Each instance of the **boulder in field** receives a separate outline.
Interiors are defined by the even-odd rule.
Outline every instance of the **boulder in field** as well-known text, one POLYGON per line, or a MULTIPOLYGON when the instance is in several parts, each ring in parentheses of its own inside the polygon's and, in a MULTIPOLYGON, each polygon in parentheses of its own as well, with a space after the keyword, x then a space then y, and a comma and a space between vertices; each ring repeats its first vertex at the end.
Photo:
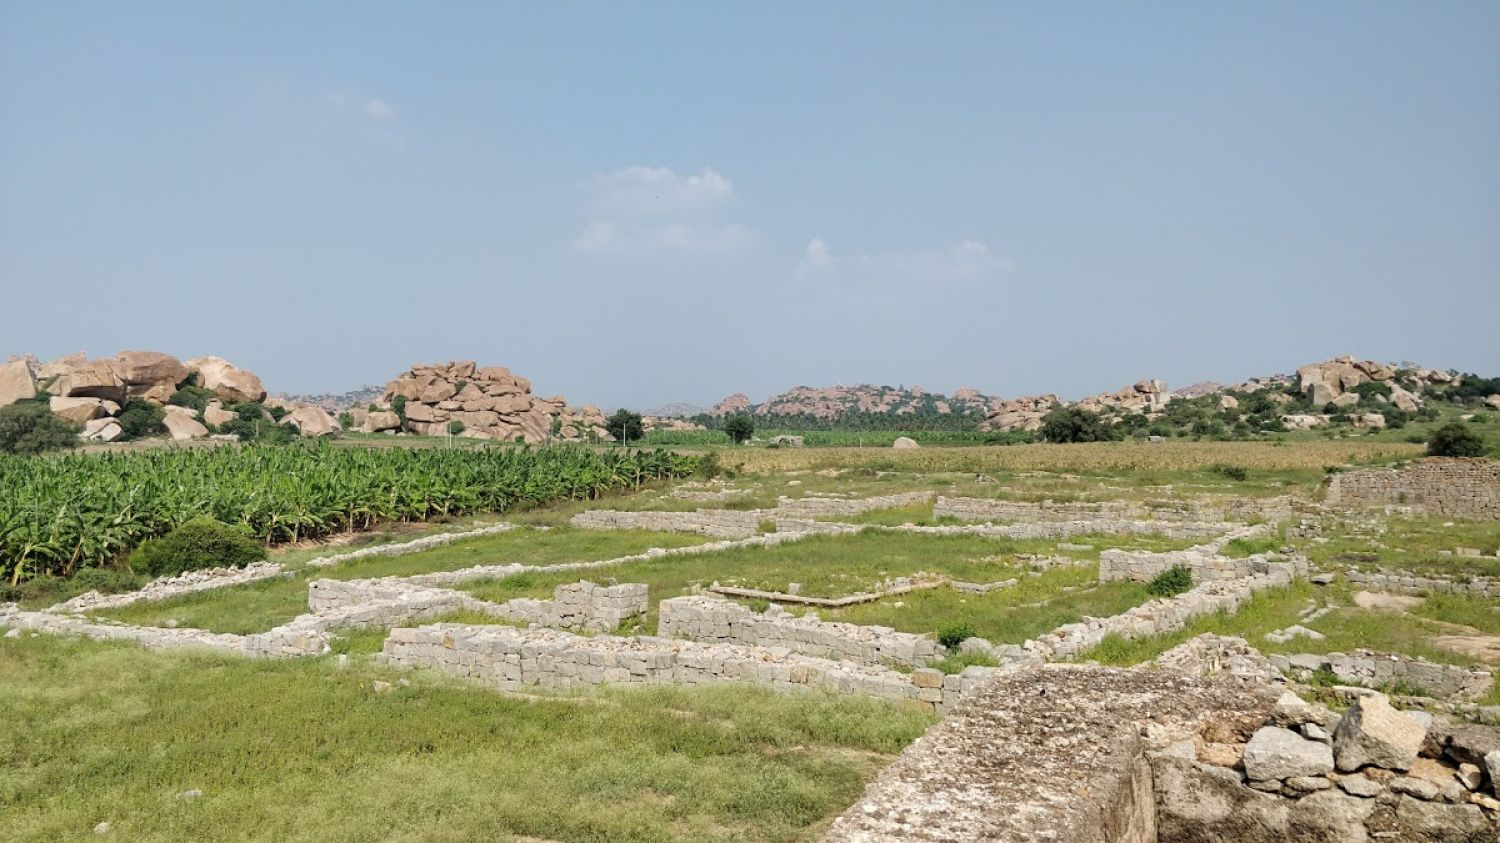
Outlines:
POLYGON ((903 436, 895 439, 892 445, 893 449, 899 449, 903 450, 916 449, 920 447, 918 443, 913 439, 903 436))
POLYGON ((318 437, 335 435, 341 431, 336 419, 320 407, 304 406, 292 410, 283 418, 281 423, 290 425, 297 429, 300 435, 306 437, 318 437))
POLYGON ((86 422, 79 438, 89 441, 111 442, 123 435, 123 430, 117 419, 105 417, 86 422))
POLYGON ((266 397, 266 391, 259 377, 253 373, 235 366, 222 358, 214 356, 204 356, 186 361, 186 366, 197 371, 199 386, 214 392, 216 396, 227 404, 263 401, 266 397))
POLYGON ((56 415, 65 420, 75 424, 82 424, 101 417, 107 415, 103 400, 98 398, 75 398, 55 396, 49 399, 49 409, 56 415))
POLYGON ((164 409, 165 413, 163 423, 172 439, 178 441, 184 441, 208 436, 209 430, 195 418, 195 414, 191 409, 168 404, 164 409))
POLYGON ((369 413, 364 421, 360 426, 363 431, 372 432, 394 431, 399 430, 401 423, 400 417, 395 412, 387 411, 375 411, 369 413))
POLYGON ((0 364, 0 406, 4 406, 20 401, 29 400, 35 397, 37 390, 37 381, 29 362, 23 358, 0 364))
POLYGON ((203 413, 205 422, 216 427, 220 427, 233 421, 237 418, 236 414, 225 409, 221 401, 216 400, 208 402, 203 413))

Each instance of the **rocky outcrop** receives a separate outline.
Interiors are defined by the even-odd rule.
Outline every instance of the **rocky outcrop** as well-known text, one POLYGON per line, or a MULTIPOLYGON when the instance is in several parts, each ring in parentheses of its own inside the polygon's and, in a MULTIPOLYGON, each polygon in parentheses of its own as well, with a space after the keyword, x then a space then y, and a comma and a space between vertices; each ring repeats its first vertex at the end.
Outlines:
POLYGON ((923 411, 940 414, 963 413, 981 414, 990 412, 997 399, 970 388, 960 389, 950 396, 928 391, 919 386, 895 387, 859 384, 822 387, 798 386, 755 405, 742 392, 728 396, 708 411, 710 415, 723 416, 741 412, 751 412, 758 416, 769 418, 796 416, 808 416, 823 420, 836 420, 850 414, 880 414, 913 415, 923 411))
POLYGON ((267 393, 259 377, 253 373, 235 366, 222 358, 214 356, 206 356, 187 360, 186 365, 197 372, 199 386, 213 391, 218 398, 226 404, 264 402, 267 393))
POLYGON ((1050 394, 997 401, 986 419, 978 428, 982 431, 1007 432, 1012 431, 1035 431, 1041 429, 1044 416, 1061 402, 1057 395, 1050 394))
POLYGON ((530 381, 503 367, 478 367, 472 360, 439 364, 418 364, 391 381, 382 393, 380 410, 394 409, 394 402, 403 401, 404 429, 415 434, 436 436, 448 434, 455 421, 461 423, 460 437, 510 441, 518 438, 534 444, 552 439, 576 440, 588 438, 610 439, 601 410, 591 405, 570 409, 563 397, 539 398, 532 394, 530 381))
POLYGON ((37 392, 37 381, 29 361, 25 359, 14 359, 0 365, 0 407, 34 398, 37 392))
POLYGON ((163 423, 172 439, 178 441, 183 441, 205 437, 209 432, 206 426, 196 420, 194 412, 188 408, 170 405, 164 408, 165 412, 163 423))
POLYGON ((321 407, 303 406, 292 410, 283 417, 280 423, 293 426, 302 437, 320 437, 340 434, 341 429, 336 419, 321 407))
POLYGON ((748 396, 743 393, 736 393, 726 397, 709 409, 708 414, 714 416, 725 416, 752 411, 752 404, 748 396))
POLYGON ((1077 403, 1078 407, 1089 411, 1111 413, 1115 412, 1151 414, 1162 410, 1171 399, 1165 381, 1157 379, 1140 381, 1111 393, 1103 393, 1083 399, 1077 403))

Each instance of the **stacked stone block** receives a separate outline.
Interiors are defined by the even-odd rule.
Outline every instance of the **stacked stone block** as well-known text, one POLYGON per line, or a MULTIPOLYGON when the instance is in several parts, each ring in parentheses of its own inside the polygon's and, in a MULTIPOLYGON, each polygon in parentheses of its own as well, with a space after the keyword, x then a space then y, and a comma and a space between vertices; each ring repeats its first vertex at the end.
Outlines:
POLYGON ((1477 700, 1488 694, 1493 684, 1493 676, 1488 671, 1456 665, 1439 664, 1398 654, 1361 650, 1348 653, 1273 655, 1269 657, 1272 664, 1284 673, 1303 681, 1316 671, 1331 671, 1340 681, 1357 686, 1388 686, 1402 683, 1416 687, 1436 698, 1477 700))
POLYGON ((1325 501, 1330 505, 1349 507, 1404 506, 1429 515, 1480 520, 1500 520, 1500 462, 1481 458, 1428 458, 1399 469, 1367 469, 1337 473, 1330 479, 1325 501))

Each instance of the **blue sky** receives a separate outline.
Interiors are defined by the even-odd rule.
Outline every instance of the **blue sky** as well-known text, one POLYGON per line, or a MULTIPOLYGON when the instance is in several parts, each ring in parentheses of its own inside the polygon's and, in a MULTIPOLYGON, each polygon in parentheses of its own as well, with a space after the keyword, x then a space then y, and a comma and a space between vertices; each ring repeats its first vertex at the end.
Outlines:
POLYGON ((1055 390, 1071 398, 1154 376, 1176 385, 1270 373, 1344 353, 1500 374, 1500 10, 1497 2, 1122 3, 94 3, 2 1, 0 5, 0 355, 152 348, 183 355, 218 354, 261 373, 271 390, 322 391, 384 381, 413 362, 471 358, 529 375, 540 392, 611 406, 711 401, 737 390, 759 399, 793 385, 868 381, 949 390, 965 384, 1007 396, 1055 390))

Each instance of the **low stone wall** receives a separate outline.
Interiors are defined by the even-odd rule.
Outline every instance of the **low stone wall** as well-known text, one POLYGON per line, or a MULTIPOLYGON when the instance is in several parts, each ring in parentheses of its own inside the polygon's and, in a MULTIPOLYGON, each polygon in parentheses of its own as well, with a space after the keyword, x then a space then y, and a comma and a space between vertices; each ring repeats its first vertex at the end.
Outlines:
POLYGON ((690 512, 623 511, 611 510, 586 510, 569 519, 572 526, 588 529, 623 530, 647 530, 667 532, 685 532, 730 539, 745 538, 755 535, 759 531, 760 523, 770 517, 765 510, 740 511, 700 509, 690 512))
POLYGON ((1298 557, 1290 561, 1268 563, 1268 572, 1236 579, 1207 581, 1182 594, 1169 598, 1158 598, 1109 618, 1087 618, 1081 622, 1064 625, 1022 646, 1049 661, 1072 658, 1096 646, 1111 634, 1132 639, 1180 630, 1196 617, 1221 611, 1234 612, 1258 590, 1287 585, 1296 577, 1306 573, 1306 560, 1298 557))
POLYGON ((386 663, 405 668, 430 668, 454 676, 479 680, 503 690, 609 684, 693 684, 743 681, 782 690, 811 689, 917 702, 940 709, 952 705, 994 672, 992 668, 968 667, 963 674, 946 676, 935 670, 921 668, 908 675, 889 669, 800 655, 787 648, 764 648, 718 643, 704 643, 653 637, 582 636, 554 630, 448 624, 393 629, 385 643, 382 658, 386 663))
MULTIPOLYGON (((1346 684, 1370 687, 1390 686, 1399 683, 1414 686, 1437 698, 1479 699, 1488 694, 1493 684, 1493 675, 1481 669, 1435 663, 1402 655, 1365 650, 1357 650, 1351 653, 1270 655, 1270 662, 1285 674, 1304 682, 1316 671, 1329 671, 1346 684)), ((1401 693, 1414 694, 1409 688, 1401 693)))
POLYGON ((607 632, 618 628, 624 621, 645 617, 648 606, 647 586, 641 583, 604 586, 585 581, 557 586, 552 599, 519 598, 500 604, 479 600, 466 593, 449 589, 413 586, 399 580, 385 579, 342 581, 323 579, 309 584, 309 608, 328 630, 356 628, 388 628, 415 620, 430 619, 462 610, 480 612, 511 621, 556 628, 607 632))
POLYGON ((912 525, 892 526, 868 526, 863 529, 902 532, 926 535, 974 535, 1016 539, 1065 539, 1073 536, 1098 534, 1117 535, 1158 535, 1176 539, 1203 539, 1216 537, 1241 525, 1225 522, 1205 522, 1183 523, 1160 521, 1140 521, 1121 519, 1093 520, 1040 522, 1007 525, 981 524, 925 526, 912 525))
POLYGON ((269 632, 246 636, 195 629, 144 627, 88 621, 78 617, 42 612, 29 612, 0 608, 0 625, 17 631, 28 630, 43 633, 88 638, 96 640, 127 641, 158 650, 183 649, 210 649, 258 657, 290 657, 321 654, 327 650, 328 635, 295 623, 269 632))
POLYGON ((658 634, 665 638, 680 638, 703 642, 742 644, 763 647, 783 647, 800 654, 844 660, 872 666, 902 665, 920 667, 944 656, 943 648, 929 636, 899 632, 886 627, 820 621, 816 616, 795 617, 774 604, 759 614, 733 601, 696 596, 663 599, 658 605, 658 634))
POLYGON ((1436 592, 1473 595, 1489 597, 1500 597, 1500 578, 1478 577, 1463 579, 1426 575, 1417 575, 1392 571, 1367 572, 1349 568, 1345 573, 1346 581, 1374 590, 1383 590, 1417 594, 1428 592, 1436 592))
POLYGON ((1222 522, 1277 521, 1289 518, 1296 512, 1311 508, 1310 504, 1285 496, 1269 498, 1234 497, 1208 500, 1132 502, 1063 502, 1045 501, 1037 503, 965 497, 937 496, 933 514, 965 520, 1021 523, 1058 522, 1089 520, 1139 520, 1185 522, 1222 522))
POLYGON ((537 626, 564 629, 580 629, 593 632, 612 632, 626 622, 645 619, 648 611, 648 585, 632 583, 604 586, 585 581, 577 583, 558 586, 551 600, 520 598, 483 610, 494 616, 537 626))
POLYGON ((1162 552, 1142 550, 1107 549, 1100 552, 1099 581, 1131 580, 1145 582, 1173 567, 1182 566, 1190 569, 1195 582, 1231 579, 1267 573, 1272 563, 1264 553, 1241 558, 1226 557, 1221 555, 1223 548, 1232 540, 1273 534, 1275 529, 1267 525, 1257 525, 1234 530, 1208 543, 1184 550, 1162 552))
POLYGON ((824 497, 780 498, 775 512, 780 515, 790 517, 813 518, 855 515, 878 510, 931 501, 934 497, 934 492, 922 491, 858 499, 828 498, 824 497))
POLYGON ((350 561, 367 558, 385 556, 397 556, 420 552, 455 542, 509 531, 516 528, 514 524, 502 523, 459 532, 444 533, 422 537, 404 542, 373 546, 343 553, 314 558, 306 563, 310 568, 329 567, 350 561))
POLYGON ((1482 520, 1500 520, 1500 462, 1479 458, 1427 458, 1397 469, 1369 469, 1341 472, 1333 475, 1328 484, 1326 501, 1329 505, 1346 507, 1405 506, 1430 515, 1482 520))
POLYGON ((162 600, 198 592, 251 583, 280 576, 289 576, 278 563, 256 562, 241 568, 215 568, 188 572, 181 575, 155 578, 137 591, 105 595, 95 591, 89 591, 48 608, 48 612, 65 613, 79 613, 124 606, 143 601, 162 600))

